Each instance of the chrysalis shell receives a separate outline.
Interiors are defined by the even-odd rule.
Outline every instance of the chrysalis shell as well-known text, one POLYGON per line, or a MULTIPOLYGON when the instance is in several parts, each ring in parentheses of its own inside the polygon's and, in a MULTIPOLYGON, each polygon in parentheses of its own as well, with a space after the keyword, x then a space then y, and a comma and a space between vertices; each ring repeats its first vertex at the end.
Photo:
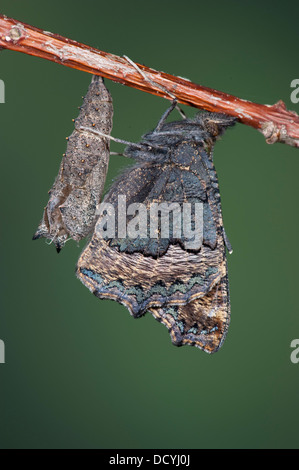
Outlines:
POLYGON ((105 86, 102 78, 98 76, 93 76, 90 86, 81 106, 79 115, 75 121, 75 128, 68 140, 67 149, 62 159, 58 175, 49 193, 50 197, 37 230, 33 239, 44 237, 52 241, 59 252, 69 238, 78 241, 84 238, 93 230, 96 220, 96 207, 100 201, 104 186, 108 167, 110 151, 110 142, 107 138, 99 136, 81 128, 91 128, 109 136, 112 128, 113 108, 111 95, 105 86))

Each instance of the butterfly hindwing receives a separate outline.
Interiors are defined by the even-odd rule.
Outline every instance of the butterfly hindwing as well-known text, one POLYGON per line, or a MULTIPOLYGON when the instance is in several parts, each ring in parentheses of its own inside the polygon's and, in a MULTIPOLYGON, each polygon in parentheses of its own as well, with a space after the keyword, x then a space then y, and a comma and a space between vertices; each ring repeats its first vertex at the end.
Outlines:
POLYGON ((195 346, 209 353, 214 353, 220 348, 225 338, 229 324, 230 318, 230 306, 227 274, 206 294, 206 295, 183 306, 175 306, 169 305, 163 308, 149 309, 153 316, 167 327, 170 333, 172 341, 176 346, 189 345, 195 346))

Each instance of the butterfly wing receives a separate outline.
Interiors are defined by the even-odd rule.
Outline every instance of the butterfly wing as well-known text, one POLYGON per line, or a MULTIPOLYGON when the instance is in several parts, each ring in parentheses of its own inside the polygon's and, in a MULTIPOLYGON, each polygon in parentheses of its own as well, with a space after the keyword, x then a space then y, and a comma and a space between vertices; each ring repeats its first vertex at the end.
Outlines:
POLYGON ((188 345, 195 346, 209 353, 215 353, 221 346, 226 336, 230 320, 230 307, 228 283, 228 278, 226 274, 206 295, 190 302, 183 306, 173 306, 169 305, 161 308, 150 308, 149 310, 156 319, 168 328, 173 344, 177 346, 188 345))
POLYGON ((203 206, 203 245, 197 250, 188 250, 173 236, 156 240, 146 237, 132 241, 129 237, 106 239, 100 233, 101 215, 96 225, 92 239, 79 258, 77 269, 77 276, 95 295, 102 299, 106 298, 118 301, 127 307, 133 316, 138 317, 142 315, 148 310, 169 329, 173 343, 177 345, 191 344, 209 352, 214 352, 220 347, 226 334, 230 316, 225 243, 217 177, 211 156, 203 150, 202 146, 185 141, 174 149, 178 162, 174 165, 144 163, 128 171, 111 189, 103 202, 114 205, 116 214, 119 194, 125 195, 128 203, 143 202, 148 209, 150 203, 165 201, 173 203, 200 202, 203 206), (180 163, 182 154, 186 162, 180 163))

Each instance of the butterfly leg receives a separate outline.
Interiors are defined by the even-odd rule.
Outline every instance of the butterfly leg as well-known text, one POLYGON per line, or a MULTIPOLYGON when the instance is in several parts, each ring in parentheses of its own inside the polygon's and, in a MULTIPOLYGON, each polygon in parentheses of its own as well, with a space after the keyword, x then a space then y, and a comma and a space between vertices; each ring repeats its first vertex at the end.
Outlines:
POLYGON ((163 86, 157 83, 148 77, 140 68, 136 63, 127 56, 123 55, 124 58, 141 74, 144 79, 152 85, 159 88, 165 93, 169 95, 175 102, 174 108, 171 109, 172 112, 172 109, 176 108, 181 115, 183 119, 187 119, 186 115, 182 109, 181 109, 177 103, 177 100, 174 94, 173 94, 163 86))
POLYGON ((153 132, 154 133, 158 132, 161 128, 172 111, 176 108, 177 101, 175 98, 172 102, 171 106, 164 112, 157 125, 153 132))

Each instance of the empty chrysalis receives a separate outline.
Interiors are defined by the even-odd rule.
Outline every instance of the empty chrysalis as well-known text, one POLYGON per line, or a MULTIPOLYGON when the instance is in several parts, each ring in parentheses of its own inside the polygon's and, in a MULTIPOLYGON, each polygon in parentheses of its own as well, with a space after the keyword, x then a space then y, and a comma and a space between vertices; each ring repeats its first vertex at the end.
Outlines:
POLYGON ((63 156, 57 177, 49 193, 49 200, 45 208, 42 219, 33 238, 36 239, 44 237, 53 242, 59 252, 69 238, 78 241, 84 238, 93 230, 96 220, 96 208, 101 198, 108 168, 110 151, 110 143, 109 139, 88 130, 90 128, 98 131, 103 134, 110 135, 112 127, 113 107, 111 95, 105 86, 102 78, 98 76, 93 76, 90 86, 81 106, 79 116, 74 120, 75 128, 68 140, 66 152, 63 156))

